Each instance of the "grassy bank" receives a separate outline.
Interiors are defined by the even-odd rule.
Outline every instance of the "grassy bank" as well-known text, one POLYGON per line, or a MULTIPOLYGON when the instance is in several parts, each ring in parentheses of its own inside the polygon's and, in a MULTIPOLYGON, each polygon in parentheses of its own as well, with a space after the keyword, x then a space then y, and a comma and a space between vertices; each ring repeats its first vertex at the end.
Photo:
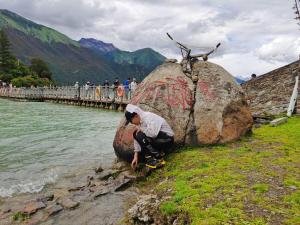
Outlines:
POLYGON ((168 200, 164 201, 160 208, 160 214, 167 216, 178 216, 182 218, 188 218, 191 224, 237 224, 241 225, 252 224, 300 224, 300 117, 289 118, 288 123, 277 127, 271 127, 266 125, 254 130, 252 135, 234 143, 220 146, 203 147, 182 149, 168 157, 166 167, 157 171, 142 185, 146 193, 155 186, 154 192, 161 196, 169 196, 168 200))

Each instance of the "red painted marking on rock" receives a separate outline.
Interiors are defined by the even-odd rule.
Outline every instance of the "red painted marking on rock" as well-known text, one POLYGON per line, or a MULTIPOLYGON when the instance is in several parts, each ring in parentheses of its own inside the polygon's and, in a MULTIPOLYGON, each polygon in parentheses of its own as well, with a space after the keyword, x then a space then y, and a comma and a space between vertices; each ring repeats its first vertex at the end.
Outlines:
POLYGON ((215 94, 211 91, 209 86, 211 85, 206 81, 201 80, 199 81, 198 82, 198 88, 203 95, 207 98, 213 100, 216 98, 215 94))
POLYGON ((141 83, 138 87, 134 97, 131 101, 132 104, 137 104, 141 102, 148 101, 154 101, 158 98, 162 98, 166 103, 169 106, 173 108, 182 107, 183 111, 189 107, 191 108, 193 103, 193 98, 192 91, 189 89, 188 82, 179 76, 175 78, 173 77, 166 77, 165 80, 157 80, 152 83, 148 84, 141 83))

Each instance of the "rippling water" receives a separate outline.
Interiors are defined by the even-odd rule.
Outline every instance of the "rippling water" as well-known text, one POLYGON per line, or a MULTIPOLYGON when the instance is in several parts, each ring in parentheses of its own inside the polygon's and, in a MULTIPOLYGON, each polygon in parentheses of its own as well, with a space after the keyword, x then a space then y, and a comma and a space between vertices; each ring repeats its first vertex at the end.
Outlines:
POLYGON ((59 178, 68 176, 83 168, 90 168, 98 164, 108 164, 113 160, 114 154, 112 144, 116 128, 123 114, 121 113, 96 109, 47 103, 31 102, 18 102, 0 99, 0 196, 5 197, 20 193, 40 191, 47 183, 53 183, 59 178))

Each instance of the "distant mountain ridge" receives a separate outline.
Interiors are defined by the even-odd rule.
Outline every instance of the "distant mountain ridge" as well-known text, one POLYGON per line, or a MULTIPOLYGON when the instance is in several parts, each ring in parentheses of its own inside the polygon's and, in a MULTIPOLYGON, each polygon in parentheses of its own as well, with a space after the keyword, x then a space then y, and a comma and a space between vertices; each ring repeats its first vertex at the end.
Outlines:
POLYGON ((238 77, 235 77, 236 82, 239 84, 241 84, 245 82, 246 81, 238 77))
POLYGON ((145 68, 145 73, 149 73, 156 67, 164 62, 166 58, 157 52, 150 48, 145 48, 137 50, 132 52, 120 50, 110 43, 106 43, 102 41, 91 38, 82 38, 79 42, 82 46, 90 49, 112 62, 118 65, 126 66, 135 65, 145 68))
POLYGON ((102 52, 104 54, 117 50, 117 48, 111 43, 106 43, 102 41, 94 39, 95 38, 81 38, 79 41, 79 43, 81 46, 96 50, 97 51, 102 52))
POLYGON ((58 85, 72 84, 76 81, 83 83, 89 81, 97 84, 101 83, 106 79, 112 80, 117 77, 124 81, 127 77, 135 77, 141 80, 156 67, 164 62, 165 57, 156 52, 151 49, 142 49, 132 53, 123 51, 118 49, 112 44, 106 43, 93 39, 84 39, 80 42, 76 42, 65 35, 55 30, 39 24, 37 24, 8 10, 0 10, 0 29, 4 29, 12 45, 12 51, 21 61, 28 63, 31 58, 38 57, 44 60, 49 66, 53 73, 53 77, 58 85))

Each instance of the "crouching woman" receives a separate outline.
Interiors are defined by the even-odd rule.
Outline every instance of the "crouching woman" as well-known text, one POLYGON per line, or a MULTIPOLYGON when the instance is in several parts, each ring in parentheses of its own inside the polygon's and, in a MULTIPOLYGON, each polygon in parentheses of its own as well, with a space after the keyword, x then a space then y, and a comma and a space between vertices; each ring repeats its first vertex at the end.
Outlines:
POLYGON ((131 123, 137 126, 137 130, 133 133, 134 141, 134 157, 131 163, 132 168, 135 169, 137 165, 140 161, 145 163, 146 166, 152 169, 161 168, 165 163, 163 159, 164 154, 171 148, 174 142, 174 132, 164 118, 158 115, 151 112, 146 112, 141 109, 137 106, 131 104, 127 104, 125 115, 126 119, 126 124, 131 123))

